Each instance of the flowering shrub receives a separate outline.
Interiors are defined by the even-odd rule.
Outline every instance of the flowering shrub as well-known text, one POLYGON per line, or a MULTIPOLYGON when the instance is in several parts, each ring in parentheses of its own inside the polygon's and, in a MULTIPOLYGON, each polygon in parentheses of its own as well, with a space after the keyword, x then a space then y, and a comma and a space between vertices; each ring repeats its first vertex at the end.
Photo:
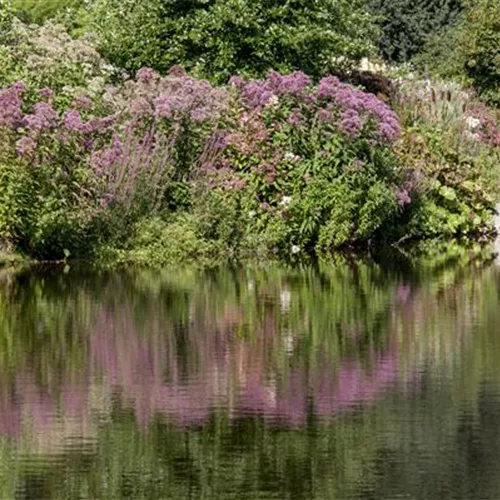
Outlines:
POLYGON ((256 213, 256 225, 274 226, 280 234, 276 243, 284 249, 321 247, 327 249, 347 244, 369 240, 384 224, 388 222, 409 199, 397 196, 405 179, 396 167, 391 151, 391 145, 401 132, 398 119, 388 106, 373 96, 341 82, 336 77, 325 77, 315 87, 307 75, 297 72, 287 75, 271 72, 266 79, 246 82, 235 77, 230 82, 241 104, 241 111, 234 130, 225 137, 226 148, 217 165, 207 166, 215 186, 246 191, 248 209, 256 213))
POLYGON ((500 123, 496 112, 480 101, 474 91, 462 88, 458 83, 436 80, 420 80, 405 78, 398 81, 396 96, 394 104, 399 115, 407 126, 426 123, 442 131, 446 131, 450 139, 454 139, 457 145, 467 142, 470 148, 475 149, 484 145, 496 147, 500 145, 500 123))
MULTIPOLYGON (((83 233, 99 228, 102 237, 113 233, 126 234, 128 224, 142 215, 158 212, 171 202, 172 195, 169 191, 175 181, 184 183, 195 175, 195 167, 210 155, 211 138, 219 116, 225 106, 224 92, 213 88, 208 83, 181 76, 171 75, 162 79, 146 68, 138 74, 137 80, 120 89, 108 88, 104 104, 95 109, 90 98, 83 96, 78 97, 64 109, 58 110, 52 104, 58 95, 48 88, 43 88, 39 93, 39 100, 32 106, 25 98, 28 89, 20 82, 0 90, 0 133, 5 149, 1 156, 7 164, 15 163, 30 180, 33 189, 32 222, 43 221, 39 231, 50 225, 37 212, 43 205, 52 216, 56 207, 64 219, 64 211, 82 211, 86 216, 79 215, 83 233), (106 107, 107 114, 99 114, 106 107)), ((23 245, 24 249, 37 255, 58 255, 72 243, 66 241, 67 233, 57 245, 51 238, 49 246, 45 245, 45 235, 38 236, 24 224, 20 225, 9 223, 9 236, 23 245)))
MULTIPOLYGON (((62 25, 48 23, 42 26, 26 25, 14 18, 10 27, 3 35, 0 47, 0 87, 10 85, 18 81, 25 82, 29 91, 47 87, 57 92, 56 104, 66 105, 79 95, 84 93, 96 98, 102 93, 107 82, 115 72, 114 68, 103 59, 87 39, 73 39, 62 25)), ((37 95, 28 95, 30 101, 34 102, 37 95)))
POLYGON ((394 111, 382 101, 328 75, 315 84, 302 71, 284 75, 271 71, 265 79, 247 81, 234 76, 227 87, 217 87, 189 76, 177 65, 165 77, 148 68, 142 68, 133 79, 116 86, 106 86, 98 98, 83 92, 72 98, 49 87, 34 89, 20 82, 0 89, 0 238, 39 258, 87 255, 105 245, 119 249, 120 259, 145 260, 160 252, 164 258, 260 255, 275 251, 289 255, 383 241, 448 234, 485 235, 491 230, 492 200, 484 178, 493 186, 492 167, 498 128, 487 108, 467 106, 470 119, 479 120, 478 137, 471 140, 477 147, 464 154, 455 152, 448 138, 439 131, 448 113, 438 106, 439 113, 426 115, 425 108, 412 105, 402 124, 394 111))
POLYGON ((498 182, 498 162, 500 158, 499 139, 499 124, 494 110, 485 106, 471 90, 465 90, 456 83, 443 81, 423 80, 406 77, 398 82, 394 104, 404 126, 404 134, 396 150, 399 161, 411 174, 412 182, 416 187, 414 201, 398 229, 403 239, 410 238, 435 237, 445 234, 449 236, 463 235, 484 237, 492 233, 493 227, 492 220, 498 182))

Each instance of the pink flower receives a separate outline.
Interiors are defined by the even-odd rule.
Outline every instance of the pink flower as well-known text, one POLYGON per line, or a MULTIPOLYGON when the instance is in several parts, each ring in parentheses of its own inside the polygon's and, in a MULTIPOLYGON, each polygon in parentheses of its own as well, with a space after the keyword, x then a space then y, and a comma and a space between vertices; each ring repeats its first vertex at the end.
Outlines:
POLYGON ((141 83, 149 83, 155 79, 156 75, 156 74, 153 69, 145 67, 138 70, 136 77, 136 80, 141 83))
POLYGON ((64 119, 64 124, 68 130, 73 131, 81 131, 83 124, 80 113, 76 109, 71 109, 66 112, 64 119))
POLYGON ((413 201, 412 200, 407 190, 403 188, 400 188, 396 190, 396 199, 399 206, 403 206, 411 203, 413 201))
POLYGON ((73 101, 72 106, 73 108, 78 109, 91 109, 92 107, 92 102, 88 96, 83 95, 78 97, 73 101))
POLYGON ((20 156, 24 156, 32 154, 36 149, 37 143, 32 137, 26 136, 17 141, 16 146, 16 151, 20 156))
POLYGON ((48 100, 54 97, 54 93, 51 89, 46 87, 46 88, 41 89, 39 92, 40 97, 48 100))
POLYGON ((3 126, 13 127, 20 121, 23 115, 21 107, 22 103, 19 92, 13 86, 4 90, 0 90, 0 126, 5 125, 3 126))

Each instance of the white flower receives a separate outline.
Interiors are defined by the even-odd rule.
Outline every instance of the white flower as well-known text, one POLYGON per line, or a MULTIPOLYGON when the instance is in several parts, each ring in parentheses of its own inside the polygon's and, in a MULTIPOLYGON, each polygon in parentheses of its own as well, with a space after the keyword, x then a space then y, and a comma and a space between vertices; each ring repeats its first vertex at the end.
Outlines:
POLYGON ((292 245, 291 250, 292 254, 296 254, 300 252, 300 247, 297 245, 292 245))
POLYGON ((283 196, 279 204, 284 207, 288 207, 291 204, 292 198, 291 196, 283 196))
POLYGON ((472 116, 468 116, 466 119, 466 124, 469 130, 469 131, 474 132, 479 128, 481 124, 481 120, 472 116))
POLYGON ((279 99, 278 96, 274 95, 267 101, 266 107, 276 108, 277 107, 279 103, 279 99))
POLYGON ((286 152, 283 158, 284 158, 285 161, 289 161, 293 162, 298 161, 301 159, 300 156, 293 154, 295 153, 290 152, 286 152))

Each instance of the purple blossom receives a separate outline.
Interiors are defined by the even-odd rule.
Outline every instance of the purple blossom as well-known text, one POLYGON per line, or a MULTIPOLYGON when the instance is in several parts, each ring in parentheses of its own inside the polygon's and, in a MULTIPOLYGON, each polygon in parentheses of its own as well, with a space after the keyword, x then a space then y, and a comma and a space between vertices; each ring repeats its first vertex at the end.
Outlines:
POLYGON ((299 93, 311 85, 312 81, 310 77, 304 73, 299 71, 296 71, 289 75, 282 77, 281 92, 290 93, 299 93))
POLYGON ((206 109, 202 108, 197 108, 193 110, 192 110, 190 114, 190 118, 195 122, 201 122, 206 121, 209 117, 209 116, 206 109))
POLYGON ((87 96, 83 95, 78 97, 73 101, 72 106, 73 108, 78 109, 87 110, 92 108, 92 102, 90 98, 87 96))
POLYGON ((37 142, 32 138, 28 136, 24 136, 16 142, 16 151, 20 156, 24 156, 32 154, 36 150, 37 142))
POLYGON ((165 81, 161 81, 162 93, 154 101, 154 113, 159 118, 175 119, 188 117, 196 121, 204 121, 216 119, 224 108, 225 109, 227 101, 227 93, 222 90, 213 88, 208 82, 198 80, 188 77, 181 78, 169 78, 165 81))
POLYGON ((18 81, 11 86, 12 90, 19 95, 20 95, 26 92, 27 90, 27 89, 26 85, 22 82, 18 81))
POLYGON ((293 126, 297 125, 300 121, 301 116, 300 111, 301 110, 296 109, 294 110, 292 110, 292 112, 288 118, 288 123, 293 126))
POLYGON ((172 115, 172 100, 170 96, 161 96, 156 99, 154 104, 155 106, 155 115, 159 118, 170 118, 172 115))
POLYGON ((181 65, 177 64, 171 67, 168 72, 168 75, 173 76, 179 78, 186 76, 186 74, 185 70, 181 65))
POLYGON ((320 80, 319 84, 316 90, 316 96, 319 98, 326 98, 333 97, 335 94, 339 85, 341 85, 340 81, 337 77, 331 76, 327 76, 320 80))
POLYGON ((112 143, 111 147, 95 152, 92 156, 92 163, 96 171, 100 171, 108 169, 113 166, 122 158, 123 154, 123 143, 120 137, 116 134, 114 134, 112 143))
POLYGON ((22 105, 22 101, 19 92, 12 87, 0 91, 0 126, 14 127, 21 119, 23 115, 21 107, 22 105))
POLYGON ((381 122, 378 126, 377 130, 380 138, 386 141, 392 141, 396 139, 400 133, 400 129, 399 125, 395 125, 390 122, 381 122))
POLYGON ((318 120, 324 122, 329 122, 331 121, 333 116, 331 111, 323 108, 318 111, 318 120))
POLYGON ((103 118, 94 118, 89 121, 88 124, 92 132, 99 133, 107 132, 116 121, 117 116, 111 115, 103 118))
POLYGON ((150 68, 145 67, 140 69, 139 69, 136 75, 136 80, 141 83, 147 84, 151 82, 156 78, 156 74, 154 70, 150 68))
POLYGON ((44 129, 43 124, 43 123, 40 117, 37 116, 33 114, 29 115, 25 115, 22 121, 22 125, 27 129, 33 132, 38 132, 44 129))
POLYGON ((358 112, 352 109, 348 109, 342 114, 338 125, 341 130, 348 135, 352 137, 356 137, 360 132, 363 126, 360 116, 358 112))
POLYGON ((247 103, 250 107, 257 108, 265 106, 268 102, 274 95, 272 91, 271 87, 267 82, 263 81, 250 81, 243 89, 243 98, 247 103))
POLYGON ((396 197, 396 200, 399 206, 403 206, 411 203, 413 201, 412 200, 407 190, 403 188, 398 188, 395 193, 396 197))
POLYGON ((213 134, 211 140, 211 146, 214 150, 219 151, 225 148, 228 144, 228 142, 229 136, 227 132, 222 130, 216 130, 213 134))
POLYGON ((59 116, 56 110, 49 104, 45 102, 39 102, 34 105, 34 114, 40 121, 42 125, 42 129, 47 129, 54 128, 58 122, 59 116))
POLYGON ((236 75, 235 75, 230 78, 228 83, 229 85, 241 90, 245 85, 245 81, 240 77, 236 75))
POLYGON ((139 97, 139 98, 132 100, 129 105, 129 110, 132 115, 136 117, 142 117, 151 115, 153 111, 152 106, 147 99, 143 97, 139 97))
POLYGON ((274 93, 278 95, 293 94, 301 94, 306 88, 310 86, 312 82, 309 76, 302 72, 298 71, 292 73, 288 75, 280 75, 278 72, 272 71, 268 74, 266 81, 266 85, 270 87, 274 93))
POLYGON ((46 99, 48 100, 53 98, 54 97, 54 93, 50 88, 46 87, 44 88, 43 88, 39 91, 39 95, 41 98, 46 99))
POLYGON ((64 117, 64 124, 68 130, 76 132, 82 130, 83 124, 81 116, 78 111, 74 109, 69 109, 66 113, 64 117))

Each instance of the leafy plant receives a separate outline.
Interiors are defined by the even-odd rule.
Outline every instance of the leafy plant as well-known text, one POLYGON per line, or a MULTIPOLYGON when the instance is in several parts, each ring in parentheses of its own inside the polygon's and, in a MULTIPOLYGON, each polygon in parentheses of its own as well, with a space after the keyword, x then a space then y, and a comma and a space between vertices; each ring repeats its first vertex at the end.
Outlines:
POLYGON ((500 32, 500 4, 494 0, 476 0, 467 2, 465 11, 456 25, 430 40, 426 51, 420 59, 419 64, 423 67, 443 76, 461 79, 464 83, 473 87, 485 98, 495 105, 500 105, 500 32))
MULTIPOLYGON (((82 5, 82 0, 57 0, 43 1, 41 2, 37 0, 12 0, 12 8, 15 15, 24 22, 31 24, 42 24, 48 20, 53 19, 66 10, 74 10, 82 5)), ((84 0, 84 3, 89 4, 88 0, 84 0)))
POLYGON ((421 51, 428 37, 454 23, 462 7, 462 0, 365 0, 366 5, 374 15, 378 16, 381 34, 379 48, 381 55, 387 60, 394 62, 402 62, 410 60, 421 51))
POLYGON ((273 68, 283 72, 300 69, 314 76, 320 76, 351 62, 355 62, 372 51, 372 42, 375 31, 371 16, 364 9, 360 0, 318 0, 314 2, 295 0, 284 2, 280 0, 188 0, 180 2, 168 0, 98 0, 94 9, 94 28, 99 35, 101 52, 113 63, 130 71, 136 71, 143 66, 150 66, 164 73, 174 64, 181 64, 192 74, 218 82, 226 81, 231 75, 262 76, 273 68))

